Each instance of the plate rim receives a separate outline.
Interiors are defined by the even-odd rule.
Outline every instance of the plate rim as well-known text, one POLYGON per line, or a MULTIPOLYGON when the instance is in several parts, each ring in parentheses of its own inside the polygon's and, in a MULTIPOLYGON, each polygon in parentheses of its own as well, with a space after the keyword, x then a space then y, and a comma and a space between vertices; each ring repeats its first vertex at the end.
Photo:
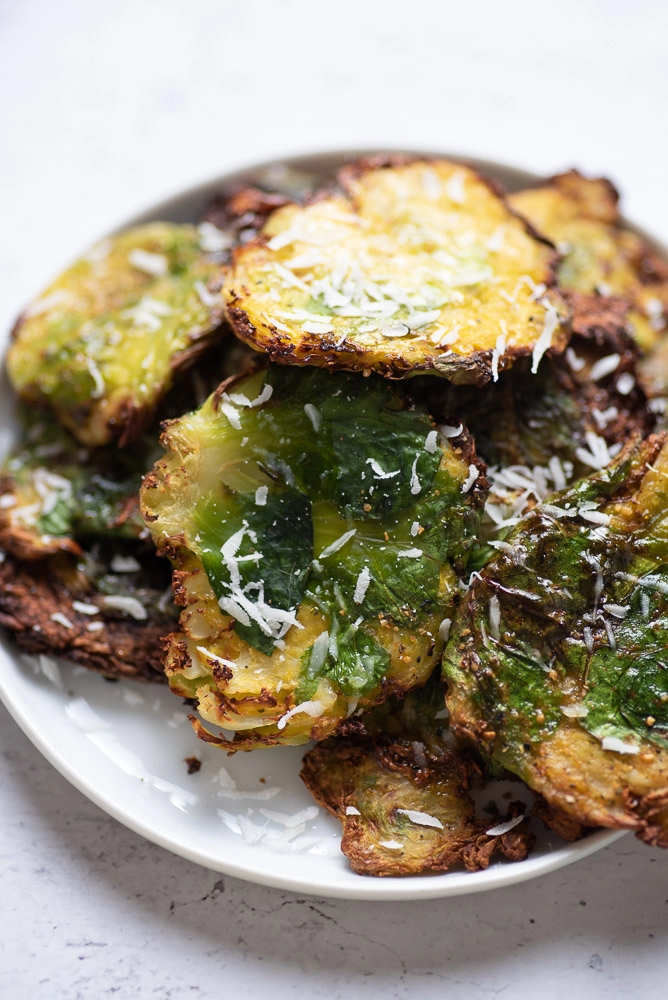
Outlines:
POLYGON ((626 830, 598 829, 579 841, 565 844, 552 852, 515 862, 504 862, 479 872, 448 872, 416 876, 388 877, 359 876, 359 886, 314 885, 279 873, 268 875, 263 872, 251 872, 245 865, 211 857, 166 834, 138 818, 78 774, 66 758, 31 722, 5 685, 0 661, 0 697, 11 716, 30 741, 52 766, 74 787, 108 815, 147 840, 185 859, 214 871, 267 887, 315 896, 363 901, 410 901, 440 898, 484 892, 534 879, 575 863, 600 850, 627 834, 626 830))
MULTIPOLYGON (((246 864, 209 856, 138 817, 114 800, 113 794, 102 791, 78 772, 75 764, 43 735, 6 680, 3 664, 5 659, 19 661, 20 651, 12 647, 8 650, 0 649, 0 698, 17 725, 46 760, 74 787, 108 815, 147 840, 174 854, 211 870, 260 885, 315 896, 363 901, 405 901, 473 894, 528 881, 579 861, 625 836, 628 830, 598 829, 577 842, 567 843, 553 851, 521 861, 498 864, 480 872, 450 872, 412 876, 378 878, 359 875, 359 885, 314 884, 289 876, 252 870, 246 864)), ((284 164, 301 170, 325 160, 339 162, 381 154, 398 154, 440 157, 467 164, 484 174, 511 176, 519 184, 535 184, 545 180, 541 175, 504 162, 439 150, 375 147, 326 149, 280 156, 237 166, 185 188, 124 219, 116 226, 97 238, 101 240, 122 230, 149 220, 167 217, 186 201, 204 200, 216 190, 258 174, 276 164, 284 164)), ((641 235, 653 246, 668 257, 668 249, 654 236, 623 218, 624 224, 641 235)))

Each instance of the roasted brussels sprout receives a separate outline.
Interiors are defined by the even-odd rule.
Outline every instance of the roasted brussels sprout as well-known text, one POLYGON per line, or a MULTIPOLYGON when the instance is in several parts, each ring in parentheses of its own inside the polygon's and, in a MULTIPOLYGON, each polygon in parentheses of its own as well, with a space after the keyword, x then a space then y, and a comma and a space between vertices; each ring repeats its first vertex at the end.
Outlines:
POLYGON ((238 336, 280 363, 372 371, 395 377, 431 371, 458 383, 482 383, 522 355, 532 355, 534 372, 545 350, 565 347, 567 308, 552 287, 556 257, 551 247, 534 236, 489 184, 468 167, 442 160, 413 161, 397 159, 365 161, 344 169, 338 177, 344 192, 316 199, 305 206, 289 204, 270 214, 259 238, 238 249, 224 282, 227 314, 238 336))
POLYGON ((164 680, 161 637, 173 627, 178 616, 172 601, 169 569, 158 557, 139 511, 139 490, 142 478, 160 453, 157 422, 200 404, 218 383, 221 375, 247 368, 250 351, 238 342, 226 341, 221 352, 212 352, 180 379, 159 406, 154 425, 129 449, 83 447, 66 429, 46 417, 44 411, 21 407, 21 439, 0 470, 0 623, 13 633, 20 647, 29 652, 57 655, 72 659, 110 677, 130 677, 158 681, 164 680))
POLYGON ((122 446, 137 436, 151 418, 157 403, 171 384, 174 371, 188 365, 207 346, 221 322, 223 314, 217 232, 156 221, 105 240, 63 273, 18 319, 7 357, 7 368, 11 382, 22 397, 34 404, 48 404, 78 439, 86 445, 102 445, 117 438, 122 446))
POLYGON ((149 546, 117 542, 95 543, 78 557, 67 551, 26 562, 4 552, 0 558, 0 625, 12 633, 19 647, 25 652, 61 656, 109 677, 164 681, 161 651, 161 638, 176 620, 168 574, 149 546))
POLYGON ((468 571, 478 571, 493 555, 498 542, 502 541, 524 512, 594 469, 602 469, 614 459, 630 436, 647 434, 655 429, 657 419, 639 384, 636 347, 619 329, 616 335, 610 330, 598 338, 574 336, 564 356, 547 359, 535 377, 529 375, 527 360, 520 361, 509 371, 481 388, 448 387, 443 391, 443 382, 420 383, 431 413, 451 433, 464 423, 473 435, 479 456, 486 462, 490 489, 477 545, 471 550, 468 571))
POLYGON ((442 687, 430 682, 425 689, 410 692, 402 703, 391 702, 367 713, 347 735, 328 738, 305 755, 300 775, 316 800, 340 820, 344 829, 341 848, 354 870, 360 874, 394 876, 446 870, 461 862, 471 871, 486 868, 495 852, 516 861, 525 858, 533 842, 521 803, 514 803, 506 817, 476 819, 474 801, 468 793, 472 782, 481 777, 481 768, 471 753, 457 746, 445 729, 442 687))
POLYGON ((22 414, 24 427, 21 441, 8 458, 0 471, 0 547, 21 559, 38 559, 62 550, 81 556, 83 543, 102 538, 137 539, 149 537, 139 512, 138 494, 142 477, 159 453, 158 443, 149 438, 134 447, 131 453, 111 448, 86 450, 63 428, 37 411, 25 409, 22 414))
POLYGON ((468 595, 458 611, 442 663, 449 686, 447 700, 455 732, 476 740, 496 763, 518 774, 553 807, 589 826, 598 825, 634 829, 643 840, 668 847, 668 668, 664 665, 668 626, 668 447, 659 435, 629 445, 615 463, 533 508, 507 538, 500 553, 474 578, 468 595))
POLYGON ((570 463, 577 479, 598 466, 593 458, 579 457, 592 434, 600 436, 608 447, 620 446, 635 434, 648 434, 654 427, 655 419, 637 379, 637 353, 629 342, 621 337, 607 338, 598 346, 590 338, 574 336, 565 355, 547 360, 534 377, 530 376, 527 360, 519 362, 495 382, 478 389, 456 388, 444 393, 429 391, 429 407, 438 421, 453 426, 463 421, 475 438, 478 453, 488 465, 501 468, 517 465, 548 468, 551 462, 570 463))
POLYGON ((628 318, 638 343, 645 349, 650 348, 666 328, 668 304, 668 266, 638 235, 622 227, 617 205, 618 193, 606 179, 589 179, 572 170, 552 178, 545 186, 518 192, 509 196, 511 206, 538 230, 552 240, 563 255, 558 271, 559 286, 576 294, 571 300, 576 316, 582 307, 581 293, 623 297, 630 305, 628 318))
POLYGON ((205 738, 233 750, 326 737, 352 712, 423 683, 443 649, 439 629, 457 589, 457 576, 478 528, 486 483, 465 434, 454 443, 440 437, 424 410, 410 404, 382 378, 293 368, 272 368, 253 376, 223 384, 199 411, 168 424, 162 440, 169 453, 143 483, 142 511, 159 550, 174 561, 176 601, 182 605, 181 632, 169 637, 165 668, 174 691, 197 699, 203 719, 236 732, 234 741, 200 732, 205 738))

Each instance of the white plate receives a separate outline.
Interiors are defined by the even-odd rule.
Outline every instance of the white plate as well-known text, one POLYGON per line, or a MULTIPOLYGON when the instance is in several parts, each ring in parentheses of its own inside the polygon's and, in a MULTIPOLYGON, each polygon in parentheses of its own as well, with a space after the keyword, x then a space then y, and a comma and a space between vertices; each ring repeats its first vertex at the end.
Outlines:
MULTIPOLYGON (((374 879, 353 874, 339 849, 340 825, 315 805, 298 777, 302 749, 281 748, 230 757, 196 739, 186 718, 188 709, 166 689, 132 682, 109 683, 80 667, 62 663, 57 674, 40 669, 40 658, 20 656, 4 635, 0 643, 0 697, 30 740, 69 781, 106 812, 151 841, 206 867, 259 883, 307 893, 357 899, 421 899, 471 893, 520 882, 580 860, 623 834, 601 830, 574 844, 566 844, 534 822, 538 842, 530 858, 522 862, 493 864, 483 873, 454 872, 419 877, 374 879), (203 763, 200 772, 188 776, 184 759, 195 754, 203 763), (304 809, 303 827, 286 827, 275 814, 290 820, 304 809)), ((211 196, 224 185, 261 176, 272 165, 264 164, 238 173, 225 175, 151 209, 120 227, 155 218, 189 221, 198 217, 211 196)), ((291 167, 327 176, 346 158, 369 152, 360 151, 296 158, 286 161, 291 167)), ((512 190, 537 180, 525 172, 489 163, 473 163, 512 190)), ((12 434, 12 403, 6 382, 0 389, 0 446, 4 452, 12 434)), ((521 786, 513 785, 513 798, 523 798, 521 786)))

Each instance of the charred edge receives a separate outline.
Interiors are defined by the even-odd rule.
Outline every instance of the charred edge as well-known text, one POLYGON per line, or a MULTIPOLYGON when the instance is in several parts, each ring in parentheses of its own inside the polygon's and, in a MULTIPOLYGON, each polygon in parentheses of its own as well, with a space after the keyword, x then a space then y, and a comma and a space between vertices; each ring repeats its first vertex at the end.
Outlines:
POLYGON ((164 681, 160 650, 164 623, 140 622, 120 617, 114 618, 103 611, 95 619, 104 623, 104 628, 96 632, 88 632, 91 617, 76 612, 71 605, 73 599, 94 603, 98 594, 92 590, 72 592, 59 578, 50 559, 26 565, 8 556, 0 566, 0 623, 12 633, 19 648, 28 653, 61 656, 108 677, 122 677, 150 681, 164 681), (55 613, 65 614, 73 628, 68 628, 52 618, 55 613))
POLYGON ((273 736, 264 736, 256 733, 250 736, 242 737, 235 733, 231 740, 221 733, 216 735, 208 731, 195 716, 189 714, 188 718, 197 737, 204 742, 223 748, 230 755, 240 751, 251 751, 261 746, 271 746, 280 745, 281 737, 277 735, 273 736))
POLYGON ((200 567, 193 570, 174 570, 172 580, 172 588, 174 599, 174 603, 179 607, 186 608, 193 604, 198 602, 200 598, 192 596, 188 586, 189 581, 200 574, 200 567))
POLYGON ((618 208, 620 197, 619 191, 607 177, 587 178, 576 169, 566 171, 548 178, 546 186, 555 188, 575 202, 584 215, 594 221, 598 221, 613 225, 619 226, 620 220, 618 208), (587 185, 592 184, 600 186, 609 200, 610 206, 609 212, 603 215, 582 210, 592 202, 582 197, 582 183, 587 185))
POLYGON ((33 562, 58 553, 68 553, 77 558, 81 558, 84 554, 81 548, 71 537, 63 537, 41 536, 27 529, 13 525, 9 518, 0 518, 0 547, 21 561, 33 562))
POLYGON ((598 346, 606 346, 617 350, 621 355, 631 353, 635 357, 639 354, 630 328, 628 315, 632 305, 629 299, 621 297, 603 297, 598 295, 565 290, 562 294, 572 310, 571 327, 573 334, 592 341, 598 346))
MULTIPOLYGON (((341 344, 326 336, 316 339, 312 336, 302 334, 297 343, 289 336, 272 329, 270 336, 256 329, 244 309, 230 304, 227 312, 236 335, 254 349, 268 355, 270 361, 279 364, 320 367, 331 371, 340 370, 355 372, 375 372, 388 379, 399 380, 425 374, 434 374, 445 378, 455 385, 484 385, 492 379, 492 350, 478 351, 468 355, 451 354, 447 356, 432 354, 419 361, 412 361, 401 354, 389 355, 382 361, 375 358, 376 348, 362 347, 350 339, 341 344)), ((499 370, 503 371, 522 358, 532 356, 533 346, 515 346, 508 348, 499 361, 499 370)), ((547 354, 558 353, 566 347, 566 334, 562 333, 560 340, 549 348, 547 354)), ((224 390, 221 385, 217 391, 216 406, 224 390)))
POLYGON ((236 239, 241 230, 260 230, 270 215, 275 211, 293 202, 288 197, 274 193, 269 193, 255 187, 242 187, 238 186, 228 191, 224 191, 213 199, 205 209, 203 220, 212 224, 224 232, 230 232, 236 239))
POLYGON ((394 153, 396 154, 382 153, 361 158, 343 166, 336 172, 336 179, 339 185, 348 196, 352 198, 352 190, 354 182, 359 179, 367 173, 379 170, 399 168, 418 163, 429 163, 440 162, 437 157, 426 157, 413 154, 394 153))
POLYGON ((651 846, 668 848, 668 789, 659 789, 642 796, 637 796, 629 789, 625 789, 622 794, 624 804, 635 819, 636 837, 651 846))
POLYGON ((266 368, 267 362, 266 358, 259 357, 256 359, 250 359, 246 369, 230 376, 218 385, 213 395, 213 408, 218 412, 223 395, 240 382, 266 368))
MULTIPOLYGON (((243 715, 245 710, 250 708, 273 709, 277 708, 279 703, 275 697, 267 689, 262 688, 259 695, 251 695, 238 699, 227 696, 219 692, 215 692, 216 706, 222 716, 223 713, 230 715, 243 715)), ((268 726, 275 724, 273 719, 267 717, 266 724, 268 726)))
POLYGON ((564 812, 554 805, 550 804, 541 796, 534 792, 536 799, 531 810, 531 814, 541 821, 549 829, 568 842, 574 842, 585 836, 591 829, 574 817, 564 812))
MULTIPOLYGON (((529 820, 525 819, 510 831, 499 836, 488 836, 485 831, 489 821, 478 823, 478 835, 462 850, 462 860, 468 871, 486 870, 494 855, 498 854, 510 861, 520 861, 526 859, 536 841, 535 835, 529 830, 529 820)), ((511 802, 505 815, 499 819, 502 823, 524 814, 525 806, 521 801, 511 802)))

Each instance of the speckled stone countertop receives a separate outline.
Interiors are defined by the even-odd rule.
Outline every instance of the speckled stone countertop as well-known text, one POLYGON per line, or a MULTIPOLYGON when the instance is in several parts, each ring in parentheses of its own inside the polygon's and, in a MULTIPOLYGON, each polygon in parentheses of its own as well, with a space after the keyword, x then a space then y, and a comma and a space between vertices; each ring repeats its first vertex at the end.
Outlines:
MULTIPOLYGON (((76 0, 8 0, 0 5, 0 131, 4 148, 0 163, 3 232, 0 273, 0 317, 5 328, 27 298, 80 249, 125 217, 185 186, 245 163, 312 149, 383 146, 448 149, 549 173, 572 165, 611 176, 622 189, 627 215, 668 241, 668 202, 665 179, 668 145, 663 105, 668 82, 668 10, 662 2, 563 2, 556 7, 517 0, 463 6, 417 0, 408 5, 387 0, 327 3, 207 0, 121 0, 104 6, 76 0)), ((111 820, 52 769, 0 707, 0 856, 0 997, 4 1000, 98 1000, 103 997, 210 998, 271 991, 272 997, 442 997, 476 1000, 489 996, 613 998, 665 993, 668 914, 668 857, 626 837, 579 864, 510 889, 440 901, 378 904, 302 897, 221 876, 172 855, 111 820)))

